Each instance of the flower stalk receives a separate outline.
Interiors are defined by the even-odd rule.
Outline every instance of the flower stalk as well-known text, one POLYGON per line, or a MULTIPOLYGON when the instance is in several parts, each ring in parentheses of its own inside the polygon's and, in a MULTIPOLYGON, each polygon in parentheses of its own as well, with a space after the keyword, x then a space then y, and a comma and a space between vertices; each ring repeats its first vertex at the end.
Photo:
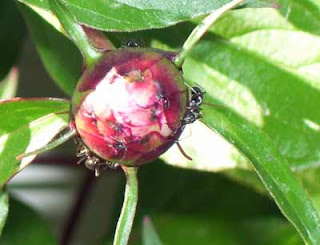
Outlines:
POLYGON ((82 27, 77 21, 73 15, 63 3, 59 0, 50 0, 50 4, 53 11, 56 15, 60 22, 62 26, 70 38, 78 48, 82 54, 84 58, 87 69, 97 62, 101 56, 103 52, 100 52, 91 44, 89 39, 82 27))
POLYGON ((137 175, 138 167, 130 167, 122 166, 123 171, 125 172, 126 178, 126 186, 125 191, 124 200, 120 216, 118 221, 114 238, 113 245, 127 245, 131 231, 135 215, 138 198, 138 184, 137 175))

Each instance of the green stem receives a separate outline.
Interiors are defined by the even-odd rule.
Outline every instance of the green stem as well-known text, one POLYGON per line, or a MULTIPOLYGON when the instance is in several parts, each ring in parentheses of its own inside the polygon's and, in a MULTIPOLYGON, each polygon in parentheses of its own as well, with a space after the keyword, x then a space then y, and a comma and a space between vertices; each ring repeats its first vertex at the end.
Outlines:
POLYGON ((129 167, 121 166, 126 175, 126 186, 125 191, 124 200, 120 216, 118 221, 114 239, 113 245, 127 245, 131 231, 136 210, 137 203, 138 199, 138 187, 137 172, 138 168, 134 167, 129 167))
POLYGON ((176 57, 174 61, 177 67, 181 67, 186 57, 191 51, 195 45, 200 39, 208 30, 212 25, 217 20, 224 14, 228 11, 232 9, 245 1, 246 0, 234 0, 226 4, 220 8, 214 11, 204 19, 201 22, 192 32, 184 43, 182 48, 176 57))
POLYGON ((17 160, 22 160, 23 158, 38 154, 48 151, 60 145, 71 138, 74 137, 77 133, 76 129, 70 128, 66 133, 62 135, 56 140, 55 140, 43 147, 34 151, 25 153, 16 157, 17 160))
POLYGON ((83 56, 87 67, 91 66, 100 58, 102 53, 95 49, 93 45, 90 43, 89 39, 84 31, 73 15, 63 3, 59 0, 50 0, 51 7, 54 12, 59 20, 62 26, 71 39, 79 49, 83 56))

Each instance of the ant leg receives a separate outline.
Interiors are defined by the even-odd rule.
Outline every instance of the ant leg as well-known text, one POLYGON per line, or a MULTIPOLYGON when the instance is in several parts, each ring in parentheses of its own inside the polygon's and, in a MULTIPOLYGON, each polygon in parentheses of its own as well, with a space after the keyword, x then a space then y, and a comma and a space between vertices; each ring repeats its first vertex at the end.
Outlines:
POLYGON ((83 162, 87 160, 87 156, 86 155, 82 157, 77 161, 77 165, 79 165, 83 162))
POLYGON ((188 155, 187 154, 183 149, 179 142, 176 142, 176 144, 178 147, 178 148, 183 156, 187 159, 191 161, 194 160, 188 155))
POLYGON ((86 156, 89 152, 88 148, 81 143, 79 143, 79 144, 76 151, 76 156, 79 157, 86 156))
POLYGON ((109 162, 107 160, 106 165, 108 165, 108 167, 110 167, 112 169, 116 169, 121 165, 117 164, 119 163, 109 162))
POLYGON ((95 176, 98 177, 106 168, 106 166, 97 166, 94 171, 95 171, 95 176))
POLYGON ((99 167, 94 170, 95 172, 95 176, 98 177, 101 173, 102 172, 99 167))

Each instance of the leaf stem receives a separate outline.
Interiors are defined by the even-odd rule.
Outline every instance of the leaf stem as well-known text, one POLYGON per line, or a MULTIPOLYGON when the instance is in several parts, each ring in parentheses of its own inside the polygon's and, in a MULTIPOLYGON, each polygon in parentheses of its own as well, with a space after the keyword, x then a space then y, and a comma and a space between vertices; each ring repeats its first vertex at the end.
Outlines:
POLYGON ((71 39, 79 49, 83 56, 86 64, 86 67, 90 67, 100 58, 102 53, 97 50, 90 42, 85 32, 81 26, 77 21, 74 16, 64 4, 59 0, 50 0, 51 7, 54 12, 59 20, 62 26, 71 39))
POLYGON ((122 166, 123 171, 125 172, 126 178, 126 186, 125 191, 124 200, 120 216, 118 221, 114 239, 113 245, 127 245, 131 231, 135 215, 138 198, 138 184, 137 175, 138 167, 130 167, 122 166))
POLYGON ((200 39, 207 31, 212 25, 217 20, 224 14, 228 11, 232 9, 245 1, 246 0, 233 0, 220 8, 214 11, 204 19, 197 26, 192 32, 184 43, 183 46, 177 56, 175 57, 174 62, 177 67, 182 67, 184 61, 187 55, 191 52, 193 48, 200 39))
POLYGON ((60 145, 71 138, 75 136, 77 133, 76 129, 72 128, 69 128, 69 130, 58 138, 59 139, 55 140, 43 147, 34 151, 25 153, 20 155, 15 158, 18 160, 22 160, 23 158, 38 154, 48 151, 60 145))

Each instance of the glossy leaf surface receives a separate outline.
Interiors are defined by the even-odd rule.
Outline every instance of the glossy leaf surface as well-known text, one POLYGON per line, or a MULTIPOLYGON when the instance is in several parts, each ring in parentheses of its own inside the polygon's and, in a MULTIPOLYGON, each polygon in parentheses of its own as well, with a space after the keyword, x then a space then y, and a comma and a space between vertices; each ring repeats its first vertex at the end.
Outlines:
MULTIPOLYGON (((214 104, 219 104, 229 108, 261 129, 271 137, 279 150, 289 161, 291 166, 296 168, 314 166, 318 162, 320 157, 318 147, 320 143, 319 131, 320 117, 318 106, 320 99, 317 82, 320 76, 319 70, 320 44, 320 39, 316 36, 300 31, 287 22, 280 14, 273 10, 242 10, 234 11, 221 20, 215 27, 212 33, 219 36, 208 35, 207 40, 203 41, 191 56, 183 69, 188 79, 202 86, 207 83, 213 86, 206 93, 214 97, 214 104), (296 46, 297 42, 301 43, 297 50, 296 46)), ((225 159, 214 153, 210 159, 208 155, 201 154, 204 158, 200 164, 212 166, 212 171, 220 170, 216 166, 246 166, 245 160, 230 145, 224 156, 230 155, 225 159)), ((197 160, 197 152, 201 152, 201 143, 196 139, 197 144, 192 144, 194 136, 199 138, 197 126, 193 135, 192 124, 189 136, 181 142, 182 146, 186 143, 186 152, 194 152, 197 160)), ((220 150, 220 144, 226 144, 213 135, 211 142, 220 150)), ((192 168, 192 164, 181 157, 177 162, 181 161, 192 168)), ((206 140, 210 140, 209 135, 204 133, 206 140)), ((206 132, 205 128, 200 127, 199 131, 206 132)))
MULTIPOLYGON (((252 25, 266 25, 260 22, 231 21, 233 23, 245 23, 239 27, 235 26, 229 30, 221 27, 231 23, 225 17, 214 29, 216 34, 221 36, 213 41, 204 41, 198 46, 184 66, 186 77, 203 87, 207 94, 208 103, 218 103, 230 108, 212 109, 205 105, 203 121, 210 127, 218 132, 235 145, 252 163, 256 171, 284 214, 298 229, 306 241, 312 244, 318 244, 319 218, 308 196, 289 169, 289 165, 283 156, 287 157, 291 164, 309 161, 312 162, 320 156, 315 143, 319 138, 318 132, 308 125, 307 120, 312 124, 317 124, 320 117, 316 110, 319 98, 318 92, 314 86, 316 79, 308 69, 302 70, 306 63, 308 67, 317 64, 317 58, 320 54, 320 42, 318 38, 291 28, 286 25, 286 29, 282 30, 281 15, 276 23, 277 27, 266 29, 252 25), (300 42, 299 49, 295 50, 291 44, 295 40, 300 42), (254 125, 261 128, 264 132, 255 129, 254 125), (242 26, 246 31, 240 30, 242 26), (275 149, 275 144, 280 152, 275 149), (308 237, 313 233, 314 237, 308 237)), ((241 10, 233 12, 233 17, 242 16, 241 10)), ((246 11, 246 18, 250 18, 250 12, 246 11)), ((252 14, 252 18, 257 18, 257 14, 252 14)))
POLYGON ((240 150, 253 164, 256 171, 284 214, 296 227, 300 231, 306 242, 317 245, 319 238, 319 218, 308 196, 289 169, 289 165, 283 156, 287 157, 292 165, 304 165, 308 162, 312 163, 319 159, 318 143, 319 139, 319 133, 316 129, 320 119, 320 115, 316 109, 320 98, 316 87, 318 59, 320 52, 320 41, 318 37, 302 32, 287 24, 285 19, 272 10, 238 10, 228 15, 217 24, 213 30, 216 37, 208 35, 208 40, 203 41, 196 49, 186 62, 184 66, 185 75, 191 81, 200 85, 207 93, 205 102, 212 104, 222 104, 222 108, 208 105, 204 106, 203 122, 222 135, 240 150), (298 40, 299 44, 298 50, 294 44, 298 40), (264 132, 258 131, 255 127, 261 128, 264 132), (280 152, 276 151, 275 144, 280 152), (308 236, 313 233, 313 238, 308 236), (278 16, 278 21, 274 21, 278 16))
POLYGON ((17 156, 25 152, 29 152, 37 149, 45 145, 57 134, 68 125, 68 115, 69 103, 64 100, 39 98, 37 99, 14 99, 0 102, 0 112, 1 116, 4 120, 0 120, 0 186, 2 186, 13 176, 33 160, 33 156, 25 158, 21 161, 15 160, 17 156))
POLYGON ((310 32, 319 36, 320 34, 319 25, 320 27, 320 5, 319 1, 315 0, 280 0, 279 3, 281 7, 280 10, 282 14, 286 17, 288 21, 298 28, 305 31, 310 32))
MULTIPOLYGON (((99 0, 94 1, 78 0, 69 0, 64 1, 76 17, 79 22, 83 24, 97 29, 113 31, 131 31, 145 29, 161 28, 175 24, 179 22, 188 20, 209 13, 225 4, 229 0, 215 0, 217 1, 205 0, 200 1, 182 0, 175 1, 165 0, 160 1, 154 0, 111 0, 107 1, 99 0)), ((33 5, 47 10, 50 9, 48 0, 20 0, 21 2, 33 5)))

